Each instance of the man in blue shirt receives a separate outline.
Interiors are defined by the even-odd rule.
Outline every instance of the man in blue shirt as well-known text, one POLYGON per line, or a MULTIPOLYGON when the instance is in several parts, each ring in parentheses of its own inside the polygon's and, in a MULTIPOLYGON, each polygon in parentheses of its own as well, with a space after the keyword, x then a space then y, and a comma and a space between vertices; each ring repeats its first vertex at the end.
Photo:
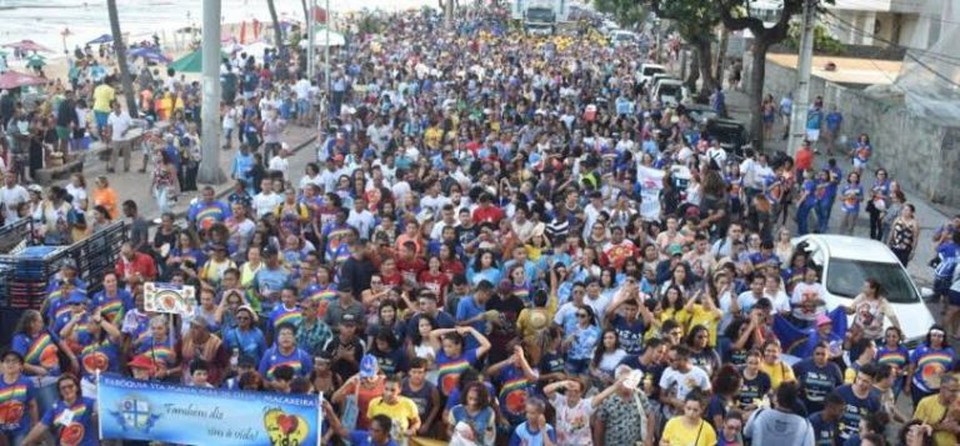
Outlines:
MULTIPOLYGON (((484 335, 488 335, 488 325, 486 311, 486 305, 493 294, 493 284, 485 280, 481 280, 479 284, 477 285, 473 296, 467 296, 459 301, 456 316, 457 325, 464 326, 471 326, 484 335)), ((466 350, 476 348, 478 344, 476 340, 471 336, 466 338, 466 350)))
POLYGON ((222 202, 215 200, 215 189, 211 186, 207 186, 203 188, 200 200, 190 206, 187 217, 189 222, 199 231, 206 229, 216 223, 223 223, 232 214, 229 206, 222 202))
POLYGON ((818 446, 832 446, 836 444, 839 436, 839 421, 844 412, 846 404, 842 397, 835 392, 827 395, 824 401, 825 405, 823 410, 814 413, 808 418, 813 428, 815 436, 814 444, 818 446))

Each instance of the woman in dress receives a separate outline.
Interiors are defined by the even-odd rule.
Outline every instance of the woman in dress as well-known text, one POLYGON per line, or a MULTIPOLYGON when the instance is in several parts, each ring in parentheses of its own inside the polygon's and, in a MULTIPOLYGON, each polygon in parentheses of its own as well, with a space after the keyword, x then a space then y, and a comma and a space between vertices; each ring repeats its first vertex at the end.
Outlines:
POLYGON ((866 279, 860 293, 845 310, 847 314, 854 314, 853 324, 862 328, 864 337, 879 342, 883 333, 884 320, 888 319, 893 327, 900 329, 900 324, 898 318, 888 300, 882 295, 883 291, 879 282, 875 279, 866 279))
POLYGON ((920 226, 915 212, 916 212, 914 205, 910 203, 904 203, 899 216, 895 219, 892 225, 887 243, 891 250, 897 257, 903 266, 906 267, 916 252, 917 244, 919 240, 920 226))
POLYGON ((891 182, 885 169, 877 169, 875 173, 875 179, 871 189, 871 197, 866 207, 869 215, 870 229, 870 238, 881 241, 882 225, 881 215, 887 208, 891 191, 891 182))

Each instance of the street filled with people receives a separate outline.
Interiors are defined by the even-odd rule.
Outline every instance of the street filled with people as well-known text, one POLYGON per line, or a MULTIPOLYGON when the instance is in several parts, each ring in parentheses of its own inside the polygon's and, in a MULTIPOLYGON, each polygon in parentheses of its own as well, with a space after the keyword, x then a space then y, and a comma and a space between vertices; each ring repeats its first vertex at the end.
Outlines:
MULTIPOLYGON (((28 181, 40 166, 30 153, 59 140, 68 146, 92 129, 93 139, 120 142, 132 124, 110 74, 87 79, 83 71, 59 86, 58 94, 32 111, 20 103, 3 115, 8 135, 25 130, 29 146, 7 171, 0 199, 6 224, 33 218, 36 238, 47 244, 68 244, 90 236, 120 218, 132 223, 115 268, 98 279, 94 290, 73 261, 63 261, 40 309, 24 311, 0 360, 0 445, 64 444, 121 444, 98 436, 96 389, 99 374, 240 391, 323 395, 323 444, 582 445, 956 445, 960 439, 960 369, 951 343, 959 337, 960 271, 956 271, 960 216, 935 232, 937 293, 946 301, 946 319, 910 340, 891 301, 902 302, 880 277, 863 277, 844 305, 829 304, 822 262, 790 240, 805 234, 856 234, 886 244, 904 267, 914 259, 921 234, 915 209, 895 180, 869 161, 873 147, 863 134, 848 153, 818 139, 820 126, 835 136, 841 119, 814 102, 808 120, 808 142, 792 157, 750 149, 727 151, 680 105, 660 104, 636 75, 641 64, 677 56, 653 43, 612 46, 589 22, 550 36, 524 35, 500 8, 467 8, 449 27, 435 11, 393 12, 376 34, 359 34, 333 55, 330 79, 308 79, 295 54, 228 56, 223 65, 222 150, 233 159, 229 194, 198 183, 200 85, 146 69, 136 81, 139 113, 158 125, 125 154, 117 143, 108 169, 116 169, 117 154, 141 169, 161 213, 155 229, 123 190, 113 190, 110 175, 98 176, 89 193, 82 172, 65 186, 41 187, 28 181), (195 313, 173 316, 145 310, 145 282, 195 287, 195 313), (322 123, 315 162, 293 163, 284 128, 313 126, 322 123), (174 203, 197 193, 184 219, 172 213, 174 203), (869 230, 857 227, 861 211, 869 215, 869 230)), ((772 96, 763 103, 766 139, 780 131, 772 96)))

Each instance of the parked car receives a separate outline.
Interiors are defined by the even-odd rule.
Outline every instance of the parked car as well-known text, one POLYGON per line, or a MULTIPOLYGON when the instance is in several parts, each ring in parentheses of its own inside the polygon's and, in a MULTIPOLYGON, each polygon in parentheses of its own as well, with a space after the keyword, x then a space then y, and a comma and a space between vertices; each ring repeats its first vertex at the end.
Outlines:
POLYGON ((708 138, 717 140, 721 148, 738 157, 742 157, 743 147, 749 143, 748 133, 745 126, 740 122, 732 119, 720 118, 715 117, 706 121, 705 128, 705 132, 708 138))
POLYGON ((637 73, 637 78, 638 82, 642 85, 646 83, 651 81, 654 75, 663 73, 667 73, 666 67, 662 65, 647 63, 642 63, 637 73))
MULTIPOLYGON (((926 289, 921 292, 897 258, 884 243, 868 239, 847 236, 814 234, 794 238, 792 242, 796 248, 807 252, 811 260, 822 269, 821 283, 825 286, 827 296, 826 300, 828 311, 840 305, 849 306, 854 298, 860 293, 866 279, 874 279, 880 283, 884 296, 891 304, 902 329, 907 347, 913 348, 923 341, 935 319, 924 302, 923 295, 932 295, 932 290, 926 289)), ((851 324, 854 316, 850 316, 851 324)), ((889 322, 885 321, 885 329, 889 322)))
POLYGON ((612 46, 617 47, 627 45, 634 45, 639 42, 639 38, 637 34, 633 32, 620 29, 610 33, 610 42, 612 46))
POLYGON ((656 83, 652 95, 653 98, 666 106, 678 106, 684 99, 688 97, 686 88, 681 80, 675 79, 662 79, 656 83))

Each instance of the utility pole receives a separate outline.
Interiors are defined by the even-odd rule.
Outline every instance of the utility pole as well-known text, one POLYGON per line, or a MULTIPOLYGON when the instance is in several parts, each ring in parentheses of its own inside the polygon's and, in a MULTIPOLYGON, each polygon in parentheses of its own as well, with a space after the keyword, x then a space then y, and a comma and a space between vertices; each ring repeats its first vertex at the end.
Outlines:
POLYGON ((311 0, 311 5, 306 24, 307 28, 307 77, 311 82, 315 80, 315 46, 316 8, 317 4, 316 0, 311 0))
MULTIPOLYGON (((331 76, 330 57, 330 28, 332 24, 332 14, 330 10, 330 0, 326 0, 326 12, 324 56, 324 61, 325 65, 324 70, 324 80, 326 87, 326 95, 328 102, 331 97, 331 89, 332 85, 330 77, 331 76)), ((321 112, 326 112, 326 110, 321 110, 321 112)))
POLYGON ((202 10, 203 17, 202 24, 202 131, 201 145, 202 151, 202 160, 199 167, 198 178, 201 183, 208 184, 223 184, 227 179, 220 167, 220 136, 221 132, 220 119, 220 106, 221 90, 219 74, 221 29, 220 25, 221 9, 221 0, 204 0, 202 10))
POLYGON ((816 21, 816 12, 817 0, 805 0, 803 18, 803 32, 801 37, 797 73, 797 84, 792 107, 788 144, 786 150, 791 155, 795 154, 797 150, 806 138, 806 123, 810 100, 809 95, 809 88, 812 66, 814 35, 814 28, 816 21))

